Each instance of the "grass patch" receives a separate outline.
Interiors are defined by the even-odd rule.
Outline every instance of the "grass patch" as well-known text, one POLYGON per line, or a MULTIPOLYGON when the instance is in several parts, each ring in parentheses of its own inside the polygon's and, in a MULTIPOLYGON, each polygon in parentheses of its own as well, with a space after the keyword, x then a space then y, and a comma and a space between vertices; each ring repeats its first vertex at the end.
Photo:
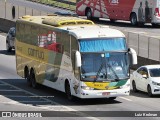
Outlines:
MULTIPOLYGON (((60 2, 56 0, 27 0, 30 1, 35 2, 47 5, 52 6, 58 7, 66 9, 73 11, 75 11, 76 7, 75 5, 65 4, 67 3, 63 2, 63 0, 60 1, 60 2)), ((76 3, 76 0, 65 0, 73 3, 76 3)))

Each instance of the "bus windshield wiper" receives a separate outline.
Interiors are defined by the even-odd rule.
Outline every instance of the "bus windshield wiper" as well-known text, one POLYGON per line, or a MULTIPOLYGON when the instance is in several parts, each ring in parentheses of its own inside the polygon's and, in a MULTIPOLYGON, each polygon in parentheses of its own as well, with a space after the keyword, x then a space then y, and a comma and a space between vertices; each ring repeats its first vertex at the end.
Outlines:
POLYGON ((109 66, 107 67, 111 67, 110 68, 114 74, 116 78, 115 81, 119 81, 119 77, 118 76, 110 64, 106 64, 109 66))
POLYGON ((101 70, 102 70, 103 66, 103 62, 98 70, 95 80, 96 81, 97 80, 101 70))

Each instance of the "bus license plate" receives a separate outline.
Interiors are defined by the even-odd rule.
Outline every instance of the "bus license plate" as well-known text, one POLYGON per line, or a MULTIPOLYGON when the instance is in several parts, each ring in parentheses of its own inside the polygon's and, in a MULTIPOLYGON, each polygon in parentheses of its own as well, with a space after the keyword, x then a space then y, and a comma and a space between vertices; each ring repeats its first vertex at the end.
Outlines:
POLYGON ((103 92, 102 95, 105 96, 110 95, 110 92, 103 92))

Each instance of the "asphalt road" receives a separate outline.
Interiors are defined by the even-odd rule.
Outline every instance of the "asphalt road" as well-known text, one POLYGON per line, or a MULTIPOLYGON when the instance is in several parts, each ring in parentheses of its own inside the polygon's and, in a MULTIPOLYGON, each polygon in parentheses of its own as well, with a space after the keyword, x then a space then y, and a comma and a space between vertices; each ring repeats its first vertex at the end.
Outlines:
MULTIPOLYGON (((72 102, 68 101, 66 98, 64 93, 42 86, 38 89, 34 89, 27 86, 26 81, 18 76, 16 73, 15 53, 13 50, 11 53, 7 53, 5 49, 5 34, 1 35, 0 36, 0 103, 1 111, 29 111, 27 110, 34 111, 76 111, 76 114, 83 116, 83 119, 92 119, 96 120, 100 119, 104 120, 106 119, 105 114, 108 114, 105 112, 99 112, 102 111, 119 111, 119 113, 115 112, 120 115, 120 111, 160 111, 160 96, 154 96, 153 98, 147 97, 149 96, 145 93, 141 92, 135 93, 131 92, 130 96, 120 97, 113 101, 109 101, 105 99, 90 99, 86 100, 76 99, 76 101, 72 102), (92 111, 88 113, 84 111, 92 111), (92 117, 87 117, 87 115, 91 116, 92 117)), ((117 120, 140 119, 145 119, 147 118, 142 117, 138 117, 134 118, 135 117, 126 118, 112 117, 109 119, 117 120)), ((150 117, 146 120, 151 119, 158 119, 156 120, 160 119, 155 117, 154 118, 150 117)), ((68 119, 81 119, 81 117, 75 118, 72 117, 68 119)), ((125 114, 130 114, 126 112, 125 114)), ((64 117, 61 119, 65 119, 64 117)))

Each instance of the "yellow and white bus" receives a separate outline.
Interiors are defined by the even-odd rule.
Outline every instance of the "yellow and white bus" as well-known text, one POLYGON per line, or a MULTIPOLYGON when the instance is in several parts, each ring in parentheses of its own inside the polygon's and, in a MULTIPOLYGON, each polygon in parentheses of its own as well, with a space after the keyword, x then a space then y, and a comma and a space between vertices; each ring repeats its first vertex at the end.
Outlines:
POLYGON ((84 98, 107 98, 114 99, 118 96, 129 95, 130 91, 130 83, 129 74, 130 60, 132 65, 137 63, 137 57, 136 52, 132 48, 128 48, 126 43, 126 39, 123 33, 119 31, 105 26, 95 25, 92 21, 74 17, 67 17, 54 15, 52 16, 24 16, 16 21, 16 67, 18 75, 22 77, 27 79, 28 85, 36 88, 40 84, 47 86, 66 93, 67 97, 71 100, 73 97, 84 98), (128 59, 132 57, 132 60, 128 59))

